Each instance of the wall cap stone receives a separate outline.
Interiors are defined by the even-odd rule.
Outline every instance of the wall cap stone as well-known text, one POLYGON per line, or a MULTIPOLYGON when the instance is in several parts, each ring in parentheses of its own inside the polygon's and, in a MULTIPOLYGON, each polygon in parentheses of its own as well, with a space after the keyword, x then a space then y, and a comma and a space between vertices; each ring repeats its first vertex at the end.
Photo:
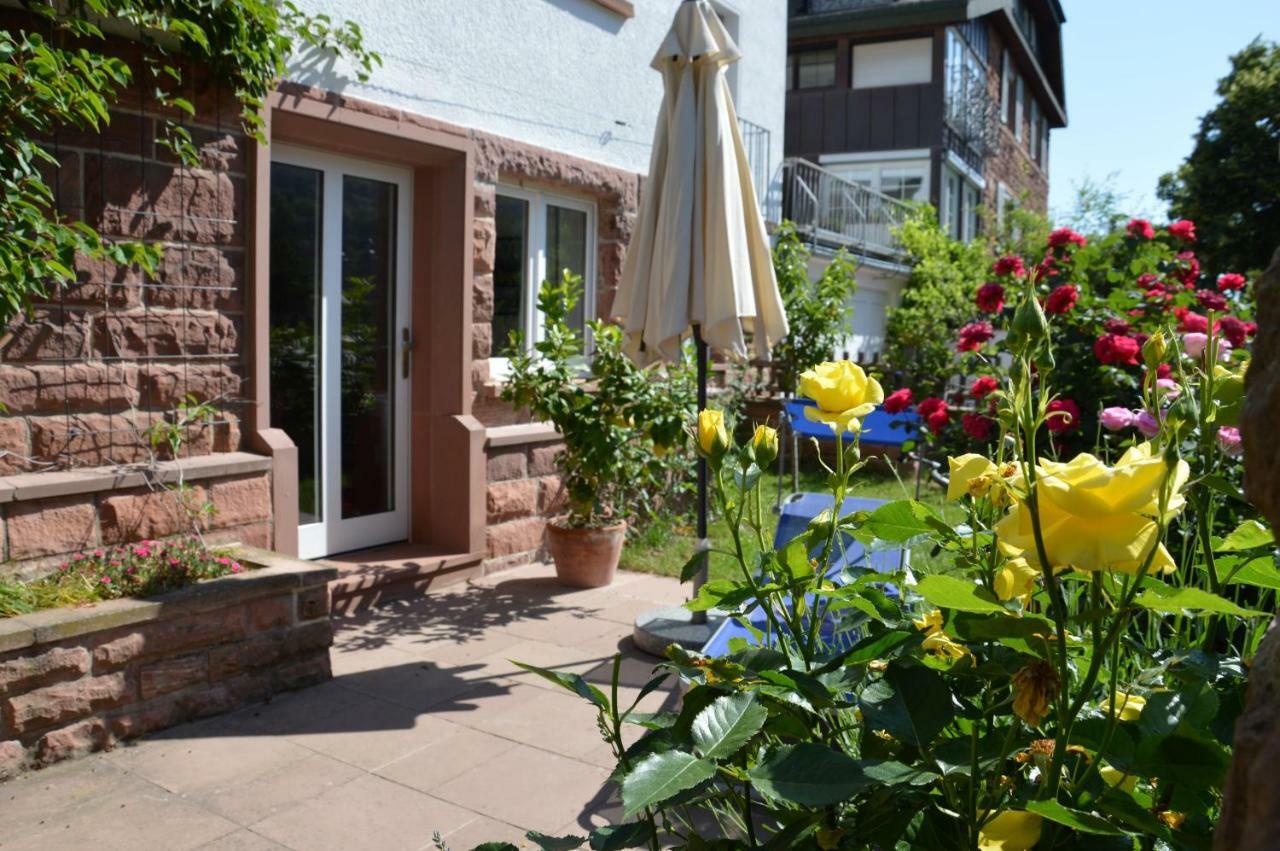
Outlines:
POLYGON ((271 457, 244 452, 229 452, 169 461, 158 462, 152 470, 142 465, 116 465, 74 470, 19 474, 0 478, 0 503, 17 502, 146 486, 149 481, 167 484, 176 483, 181 475, 189 481, 271 471, 272 465, 271 457))
POLYGON ((494 448, 509 446, 558 441, 563 438, 555 427, 549 423, 537 422, 502 426, 488 427, 485 432, 486 446, 494 448))

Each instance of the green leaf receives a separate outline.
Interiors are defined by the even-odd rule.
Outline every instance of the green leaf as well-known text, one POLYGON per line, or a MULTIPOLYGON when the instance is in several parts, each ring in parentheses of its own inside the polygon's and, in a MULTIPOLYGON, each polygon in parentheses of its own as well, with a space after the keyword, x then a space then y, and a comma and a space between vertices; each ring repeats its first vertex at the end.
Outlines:
POLYGON ((586 682, 581 675, 556 671, 527 664, 514 660, 510 660, 519 667, 581 696, 602 710, 608 710, 610 704, 608 698, 596 687, 586 682))
POLYGON ((970 581, 951 576, 937 574, 927 576, 919 582, 916 590, 930 603, 939 608, 981 613, 993 612, 998 613, 1008 613, 991 592, 970 581))
POLYGON ((896 647, 908 641, 919 633, 903 630, 891 630, 877 635, 869 636, 856 644, 848 654, 842 660, 844 664, 855 665, 861 665, 882 657, 896 647))
POLYGON ((1001 614, 987 614, 959 613, 952 622, 956 638, 968 642, 996 641, 1019 652, 1045 659, 1049 657, 1049 641, 1055 638, 1054 626, 1048 621, 1038 616, 1011 617, 1002 612, 1001 614))
POLYGON ((802 743, 779 747, 772 750, 748 772, 751 781, 762 794, 771 798, 811 807, 829 806, 846 800, 876 783, 856 760, 827 746, 815 743, 802 743))
POLYGON ((1275 542, 1274 534, 1270 528, 1255 519, 1246 519, 1234 530, 1228 534, 1217 550, 1221 552, 1235 552, 1267 546, 1274 546, 1275 542))
POLYGON ((708 552, 700 550, 694 553, 681 569, 680 576, 680 582, 683 584, 691 581, 698 572, 707 562, 708 552))
POLYGON ((1069 808, 1053 800, 1030 801, 1024 809, 1046 819, 1085 833, 1104 835, 1122 835, 1121 831, 1104 819, 1092 813, 1069 808))
POLYGON ((698 785, 714 776, 716 769, 713 763, 681 751, 670 751, 645 757, 622 781, 622 797, 626 818, 647 807, 663 802, 680 792, 698 785))
POLYGON ((592 831, 589 842, 590 848, 594 851, 620 851, 628 848, 643 847, 649 845, 652 836, 652 832, 648 823, 642 822, 633 822, 615 826, 602 826, 592 831))
POLYGON ((729 580, 719 579, 709 581, 700 588, 698 596, 683 605, 691 611, 704 611, 714 608, 732 609, 753 598, 754 593, 749 586, 729 580))
POLYGON ((1197 615, 1222 614, 1243 617, 1264 617, 1264 612, 1246 609, 1229 600, 1201 589, 1190 587, 1177 588, 1169 586, 1153 586, 1145 591, 1135 599, 1135 604, 1151 610, 1164 613, 1185 613, 1197 615))
POLYGON ((512 843, 498 842, 490 842, 477 845, 471 851, 521 851, 518 847, 512 843))
POLYGON ((767 709, 758 703, 754 693, 745 692, 739 694, 720 697, 698 715, 692 724, 692 736, 695 747, 703 758, 716 760, 727 758, 735 753, 762 728, 768 717, 767 709))
POLYGON ((1271 561, 1270 555, 1255 556, 1246 560, 1246 556, 1229 556, 1217 561, 1218 575, 1224 575, 1224 582, 1228 585, 1241 584, 1280 590, 1280 572, 1271 561))
POLYGON ((905 542, 916 537, 929 534, 935 528, 931 520, 938 521, 936 513, 928 506, 914 500, 899 500, 882 506, 872 511, 865 521, 864 527, 880 540, 894 542, 905 542))
POLYGON ((1212 687, 1202 682, 1184 688, 1180 691, 1155 692, 1148 697, 1138 720, 1139 728, 1145 736, 1164 736, 1185 725, 1193 731, 1206 728, 1216 715, 1218 707, 1218 697, 1212 687))
POLYGON ((917 746, 927 745, 955 717, 952 696, 945 682, 939 674, 922 667, 892 664, 881 679, 873 682, 865 688, 859 700, 866 727, 873 730, 882 729, 901 740, 917 746))
POLYGON ((526 837, 544 851, 567 851, 580 847, 586 842, 586 838, 570 836, 562 837, 553 837, 531 830, 526 833, 526 837))
POLYGON ((1192 789, 1204 790, 1218 787, 1221 783, 1226 769, 1228 756, 1226 749, 1216 744, 1197 738, 1175 734, 1168 736, 1143 738, 1139 745, 1135 768, 1139 776, 1158 777, 1162 782, 1172 782, 1182 784, 1192 789))

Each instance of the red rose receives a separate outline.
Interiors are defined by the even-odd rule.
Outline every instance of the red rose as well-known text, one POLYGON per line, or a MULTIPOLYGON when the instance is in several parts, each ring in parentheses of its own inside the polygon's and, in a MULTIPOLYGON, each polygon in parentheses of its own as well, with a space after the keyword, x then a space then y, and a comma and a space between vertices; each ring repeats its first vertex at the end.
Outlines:
POLYGON ((1020 277, 1025 274, 1025 269, 1022 257, 1017 255, 1005 255, 996 260, 993 266, 993 274, 1000 276, 1009 276, 1020 277))
POLYGON ((1109 365, 1136 365, 1141 348, 1137 341, 1131 337, 1115 334, 1107 334, 1098 338, 1094 346, 1094 354, 1101 363, 1109 365))
POLYGON ((981 376, 974 381, 968 393, 975 399, 982 399, 998 389, 998 382, 993 376, 981 376))
POLYGON ((1258 328, 1257 323, 1253 322, 1245 322, 1245 328, 1247 336, 1251 338, 1256 334, 1258 328))
POLYGON ((1199 277, 1201 269, 1198 259, 1192 251, 1185 251, 1177 254, 1176 259, 1180 267, 1173 275, 1180 280, 1186 289, 1193 289, 1199 277))
POLYGON ((982 346, 994 336, 994 330, 991 324, 985 321, 980 321, 965 325, 960 329, 957 350, 961 352, 976 351, 982 348, 982 346))
POLYGON ((936 435, 941 434, 950 423, 950 416, 948 408, 944 406, 936 410, 926 418, 928 426, 932 433, 936 435))
POLYGON ((1057 287, 1050 292, 1044 303, 1044 309, 1046 313, 1055 314, 1067 314, 1078 301, 1079 293, 1075 285, 1065 284, 1057 287))
POLYGON ((1059 248, 1073 243, 1079 246, 1083 246, 1087 244, 1086 238, 1082 235, 1067 227, 1064 227, 1053 230, 1048 237, 1048 244, 1054 248, 1059 248))
POLYGON ((1228 315, 1222 317, 1217 324, 1222 336, 1235 348, 1245 345, 1249 333, 1247 324, 1234 316, 1228 315))
POLYGON ((1130 323, 1125 320, 1113 317, 1105 320, 1103 324, 1105 329, 1109 334, 1124 335, 1130 334, 1131 328, 1130 323))
POLYGON ((1179 321, 1179 332, 1184 333, 1208 333, 1208 321, 1207 317, 1193 312, 1186 308, 1181 307, 1174 310, 1174 315, 1179 321))
POLYGON ((1179 220, 1168 225, 1168 231, 1170 235, 1178 239, 1188 242, 1196 242, 1195 224, 1189 220, 1179 220))
POLYGON ((1199 290, 1196 294, 1197 301, 1201 307, 1209 311, 1220 312, 1226 310, 1228 306, 1225 297, 1219 293, 1209 290, 1199 290))
POLYGON ((942 399, 937 397, 927 397, 918 404, 917 409, 917 413, 922 417, 926 419, 936 411, 940 409, 944 410, 948 407, 946 402, 942 399))
POLYGON ((897 414, 902 412, 910 406, 913 400, 913 394, 911 388, 902 388, 895 391, 885 398, 883 405, 885 412, 892 414, 897 414))
POLYGON ((981 442, 989 442, 993 437, 996 430, 996 422, 989 417, 974 413, 965 413, 962 417, 962 427, 966 434, 975 440, 981 442))
POLYGON ((1157 289, 1163 290, 1163 285, 1160 281, 1158 275, 1150 273, 1145 273, 1138 276, 1135 282, 1138 288, 1145 290, 1157 289))
POLYGON ((983 285, 978 289, 975 299, 976 304, 980 310, 990 313, 998 313, 1003 309, 1004 303, 1005 290, 1000 284, 992 282, 983 285))
POLYGON ((1130 221, 1127 226, 1127 230, 1128 236, 1132 238, 1149 240, 1154 238, 1154 228, 1148 220, 1135 218, 1130 221))
POLYGON ((1076 402, 1070 399, 1056 399, 1048 404, 1047 409, 1049 416, 1047 420, 1047 428, 1053 433, 1063 433, 1078 430, 1080 419, 1080 409, 1076 402))
POLYGON ((1172 366, 1166 363, 1162 363, 1157 366, 1156 375, 1158 379, 1165 378, 1170 378, 1172 373, 1172 366))
POLYGON ((1236 273, 1224 273, 1218 277, 1217 282, 1218 289, 1222 292, 1243 290, 1246 285, 1246 280, 1244 276, 1236 273))

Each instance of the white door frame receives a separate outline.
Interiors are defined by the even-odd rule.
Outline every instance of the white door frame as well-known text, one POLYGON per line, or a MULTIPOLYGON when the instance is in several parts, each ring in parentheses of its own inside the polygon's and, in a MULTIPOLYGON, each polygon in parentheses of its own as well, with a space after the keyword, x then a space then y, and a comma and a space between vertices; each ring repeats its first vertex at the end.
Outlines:
POLYGON ((271 146, 272 161, 321 171, 323 175, 321 240, 320 457, 322 468, 317 482, 322 521, 299 526, 298 548, 301 558, 314 558, 408 538, 409 523, 409 379, 402 367, 402 329, 410 328, 412 170, 382 163, 352 158, 291 145, 277 144, 271 146), (394 285, 395 321, 389 332, 394 374, 393 511, 349 519, 341 518, 341 309, 343 177, 348 175, 388 182, 397 186, 395 280, 394 285))

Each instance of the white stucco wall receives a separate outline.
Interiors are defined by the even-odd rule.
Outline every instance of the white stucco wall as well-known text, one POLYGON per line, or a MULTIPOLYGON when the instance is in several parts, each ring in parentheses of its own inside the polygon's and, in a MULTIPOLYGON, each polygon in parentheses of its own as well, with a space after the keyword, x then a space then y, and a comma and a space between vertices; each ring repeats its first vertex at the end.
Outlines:
MULTIPOLYGON (((860 264, 856 271, 857 289, 852 299, 853 316, 848 333, 835 353, 835 357, 847 359, 866 365, 876 363, 883 356, 887 326, 887 309, 899 305, 907 274, 900 270, 887 268, 867 262, 860 264)), ((816 281, 821 277, 831 259, 829 254, 821 252, 811 257, 808 266, 810 279, 816 281)))
MULTIPOLYGON (((591 0, 297 0, 300 8, 358 22, 364 32, 367 46, 381 54, 384 62, 367 83, 359 83, 345 62, 315 62, 299 56, 290 68, 291 79, 637 172, 647 173, 655 118, 661 98, 661 76, 648 66, 671 23, 678 0, 634 0, 636 15, 628 20, 591 0)), ((713 0, 729 17, 744 57, 736 74, 739 116, 771 130, 771 173, 782 160, 786 39, 786 0, 713 0)))

